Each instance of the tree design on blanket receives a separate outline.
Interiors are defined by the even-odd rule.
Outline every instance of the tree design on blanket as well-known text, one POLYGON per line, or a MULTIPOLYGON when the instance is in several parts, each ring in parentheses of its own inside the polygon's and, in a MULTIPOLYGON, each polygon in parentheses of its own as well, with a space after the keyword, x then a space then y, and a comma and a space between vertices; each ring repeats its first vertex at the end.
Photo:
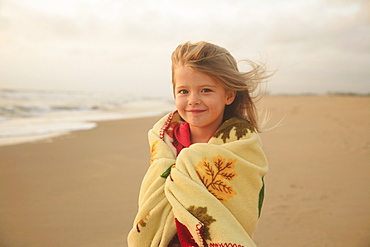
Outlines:
POLYGON ((232 187, 228 182, 234 179, 237 175, 234 170, 235 166, 236 159, 229 159, 228 161, 220 155, 213 158, 213 163, 209 162, 206 158, 203 158, 201 162, 199 162, 196 168, 196 171, 200 179, 207 189, 212 194, 220 201, 225 202, 237 194, 232 187))

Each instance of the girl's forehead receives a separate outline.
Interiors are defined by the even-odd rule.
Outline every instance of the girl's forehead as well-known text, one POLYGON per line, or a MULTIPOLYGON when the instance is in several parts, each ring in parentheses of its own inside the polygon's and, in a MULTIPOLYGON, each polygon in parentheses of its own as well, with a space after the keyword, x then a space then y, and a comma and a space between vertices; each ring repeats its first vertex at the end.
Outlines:
POLYGON ((193 68, 192 67, 183 65, 184 66, 179 66, 174 69, 174 73, 175 75, 187 73, 187 74, 194 73, 202 73, 193 68))
POLYGON ((188 67, 183 66, 174 70, 174 78, 173 78, 176 83, 198 82, 205 82, 216 83, 215 79, 208 75, 195 69, 188 67))

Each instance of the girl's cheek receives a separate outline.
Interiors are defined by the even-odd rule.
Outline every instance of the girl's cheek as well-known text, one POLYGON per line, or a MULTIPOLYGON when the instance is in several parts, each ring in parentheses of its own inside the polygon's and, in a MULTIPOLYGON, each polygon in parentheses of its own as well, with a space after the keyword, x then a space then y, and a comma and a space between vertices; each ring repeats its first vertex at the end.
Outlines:
POLYGON ((178 99, 175 100, 175 105, 177 109, 181 108, 182 102, 178 99))

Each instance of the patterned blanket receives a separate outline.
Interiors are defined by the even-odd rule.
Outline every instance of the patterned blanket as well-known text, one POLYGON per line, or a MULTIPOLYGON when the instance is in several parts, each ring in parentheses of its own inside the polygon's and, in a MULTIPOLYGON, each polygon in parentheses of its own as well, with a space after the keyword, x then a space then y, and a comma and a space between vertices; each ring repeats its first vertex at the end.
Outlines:
POLYGON ((172 144, 173 140, 173 126, 181 123, 179 115, 174 111, 160 120, 149 132, 149 139, 151 155, 151 164, 143 180, 139 197, 139 208, 133 227, 128 236, 129 247, 150 247, 168 246, 176 233, 181 242, 182 246, 233 246, 240 247, 255 246, 252 238, 261 210, 264 194, 264 183, 263 178, 268 169, 267 161, 261 147, 260 138, 248 121, 233 118, 225 121, 208 143, 198 143, 182 150, 176 158, 176 150, 172 144))

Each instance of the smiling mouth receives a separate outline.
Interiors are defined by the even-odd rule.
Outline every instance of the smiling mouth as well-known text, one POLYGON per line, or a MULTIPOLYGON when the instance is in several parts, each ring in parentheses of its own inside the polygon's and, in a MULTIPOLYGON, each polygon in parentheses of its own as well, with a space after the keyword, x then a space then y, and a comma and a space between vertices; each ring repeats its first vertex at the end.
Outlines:
POLYGON ((191 113, 201 113, 206 111, 204 110, 189 110, 186 112, 191 113))

